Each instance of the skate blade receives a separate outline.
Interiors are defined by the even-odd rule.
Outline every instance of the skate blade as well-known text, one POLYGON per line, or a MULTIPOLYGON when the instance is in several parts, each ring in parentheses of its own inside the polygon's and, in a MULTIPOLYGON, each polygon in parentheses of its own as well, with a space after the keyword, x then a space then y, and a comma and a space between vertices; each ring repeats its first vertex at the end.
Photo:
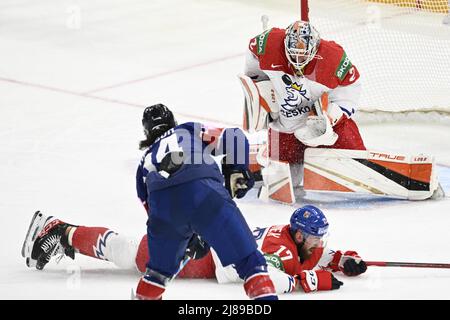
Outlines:
POLYGON ((44 227, 47 222, 53 216, 45 217, 40 211, 36 211, 32 219, 24 241, 21 252, 22 256, 26 258, 26 262, 27 266, 35 266, 35 260, 31 259, 31 253, 34 242, 36 238, 39 233, 44 227))
POLYGON ((32 228, 37 218, 43 215, 39 212, 41 211, 36 211, 33 216, 30 223, 25 239, 22 248, 21 253, 22 257, 26 258, 25 257, 25 252, 27 241, 30 238, 31 232, 33 228, 32 228))
POLYGON ((37 263, 37 260, 33 259, 29 257, 27 257, 26 260, 26 264, 29 268, 33 268, 36 267, 37 263))

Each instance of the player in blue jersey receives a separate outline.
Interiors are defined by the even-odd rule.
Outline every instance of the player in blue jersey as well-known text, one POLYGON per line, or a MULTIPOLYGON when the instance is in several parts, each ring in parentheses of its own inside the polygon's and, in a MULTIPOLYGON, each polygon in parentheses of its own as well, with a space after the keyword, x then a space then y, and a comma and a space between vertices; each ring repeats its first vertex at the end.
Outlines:
MULTIPOLYGON (((138 299, 160 299, 167 284, 180 269, 181 264, 186 256, 197 259, 208 252, 208 247, 201 249, 203 253, 199 255, 198 234, 215 249, 222 265, 233 265, 239 276, 245 281, 244 286, 247 295, 254 299, 276 299, 275 287, 268 273, 266 261, 257 248, 256 242, 244 218, 232 198, 242 198, 255 184, 248 167, 249 161, 249 147, 247 139, 241 130, 236 128, 216 129, 214 134, 200 123, 185 123, 177 126, 172 113, 166 106, 160 104, 145 108, 142 121, 146 139, 140 142, 140 148, 146 150, 137 170, 136 181, 137 193, 148 213, 147 231, 148 257, 146 272, 139 282, 136 294, 138 299), (221 172, 213 157, 223 155, 221 172)), ((34 215, 22 249, 27 265, 42 270, 52 257, 60 253, 74 259, 75 251, 105 260, 110 252, 105 246, 106 242, 114 239, 117 234, 104 228, 93 228, 95 232, 68 224, 53 217, 47 217, 38 211, 34 215)), ((118 243, 119 247, 116 262, 122 266, 128 266, 130 252, 118 243)))
POLYGON ((189 123, 177 124, 171 111, 164 105, 158 104, 145 108, 142 121, 146 138, 140 144, 141 149, 147 148, 138 168, 136 177, 138 194, 148 211, 147 231, 150 260, 147 264, 146 274, 140 279, 135 295, 141 299, 160 299, 165 291, 166 286, 178 271, 183 260, 189 241, 194 234, 198 234, 215 249, 223 265, 233 265, 243 280, 246 293, 251 299, 277 299, 274 286, 267 272, 267 265, 242 214, 232 199, 233 197, 242 198, 253 186, 254 182, 248 168, 249 143, 241 130, 236 128, 225 129, 218 139, 210 139, 206 127, 199 123, 189 123), (213 157, 223 155, 221 172, 213 157))

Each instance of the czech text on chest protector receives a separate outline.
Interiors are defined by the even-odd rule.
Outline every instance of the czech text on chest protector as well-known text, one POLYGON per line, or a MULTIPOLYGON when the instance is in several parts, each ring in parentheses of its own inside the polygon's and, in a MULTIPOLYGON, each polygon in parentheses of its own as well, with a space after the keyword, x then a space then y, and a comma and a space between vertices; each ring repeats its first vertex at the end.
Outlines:
POLYGON ((286 77, 282 80, 285 84, 285 95, 281 104, 280 112, 285 118, 289 118, 298 117, 307 114, 311 111, 310 100, 308 96, 307 91, 303 86, 304 85, 294 82, 286 77))

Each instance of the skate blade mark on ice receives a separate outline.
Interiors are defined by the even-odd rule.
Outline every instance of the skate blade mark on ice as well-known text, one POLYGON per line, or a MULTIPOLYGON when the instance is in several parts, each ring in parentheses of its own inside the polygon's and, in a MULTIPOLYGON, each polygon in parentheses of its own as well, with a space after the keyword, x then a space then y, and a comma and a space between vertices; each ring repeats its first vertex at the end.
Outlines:
POLYGON ((39 234, 41 232, 48 220, 52 218, 52 216, 46 217, 39 211, 36 211, 31 221, 23 244, 21 253, 24 258, 26 258, 26 265, 29 267, 34 267, 37 261, 31 258, 32 251, 34 242, 39 234))

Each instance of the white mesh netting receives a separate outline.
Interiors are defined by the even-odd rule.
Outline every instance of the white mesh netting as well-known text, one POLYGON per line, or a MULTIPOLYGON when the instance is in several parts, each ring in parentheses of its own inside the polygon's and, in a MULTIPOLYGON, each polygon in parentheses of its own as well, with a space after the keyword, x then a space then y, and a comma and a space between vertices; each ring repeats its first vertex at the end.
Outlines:
POLYGON ((377 0, 366 1, 362 0, 309 0, 309 18, 325 39, 334 40, 343 46, 352 62, 358 67, 363 78, 364 89, 360 102, 360 111, 357 116, 358 121, 383 122, 390 120, 427 121, 450 124, 450 25, 443 23, 448 15, 448 0, 421 1, 377 0))

